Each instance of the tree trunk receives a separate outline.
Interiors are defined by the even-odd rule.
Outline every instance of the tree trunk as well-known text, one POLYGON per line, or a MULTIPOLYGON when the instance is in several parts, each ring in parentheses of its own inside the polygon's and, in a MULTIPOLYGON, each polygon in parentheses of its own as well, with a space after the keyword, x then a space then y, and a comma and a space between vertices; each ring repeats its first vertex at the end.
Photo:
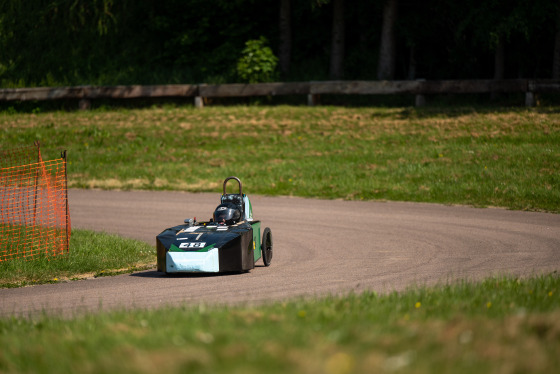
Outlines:
POLYGON ((503 80, 505 76, 505 48, 502 39, 500 39, 496 48, 494 58, 494 80, 503 80))
POLYGON ((333 15, 332 38, 330 64, 330 79, 337 80, 343 77, 344 60, 345 40, 344 4, 344 0, 333 0, 333 15))
POLYGON ((415 47, 411 46, 410 48, 409 46, 409 56, 408 75, 408 79, 413 81, 416 77, 416 58, 415 47))
POLYGON ((552 76, 553 79, 560 79, 560 8, 559 6, 557 13, 556 33, 555 38, 555 43, 553 55, 553 59, 552 76))
MULTIPOLYGON (((500 38, 496 47, 494 58, 494 75, 493 80, 503 80, 505 75, 505 49, 503 40, 500 38)), ((497 100, 501 95, 497 92, 491 92, 490 96, 491 100, 497 100)))
POLYGON ((387 0, 384 7, 383 16, 383 23, 381 35, 380 49, 377 76, 379 80, 393 80, 395 73, 396 38, 395 37, 394 27, 396 22, 397 16, 398 0, 387 0))
POLYGON ((284 77, 289 73, 291 61, 292 36, 291 35, 291 0, 280 0, 279 25, 280 38, 279 47, 279 64, 281 73, 284 77))

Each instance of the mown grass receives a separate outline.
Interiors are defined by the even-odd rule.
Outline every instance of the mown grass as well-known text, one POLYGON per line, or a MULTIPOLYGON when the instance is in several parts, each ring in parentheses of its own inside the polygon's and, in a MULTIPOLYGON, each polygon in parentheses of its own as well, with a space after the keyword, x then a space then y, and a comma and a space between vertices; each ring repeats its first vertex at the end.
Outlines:
POLYGON ((96 276, 110 275, 122 272, 129 272, 155 266, 155 248, 144 242, 128 239, 112 234, 98 233, 87 230, 73 230, 70 242, 70 250, 65 254, 54 256, 35 256, 31 259, 11 259, 0 263, 0 288, 17 287, 28 285, 58 282, 96 276))
POLYGON ((67 149, 69 160, 69 186, 79 188, 131 189, 163 189, 218 192, 225 177, 231 175, 239 176, 250 194, 291 195, 323 198, 399 200, 500 207, 560 212, 560 148, 560 111, 558 107, 534 108, 361 108, 280 106, 276 107, 241 106, 197 108, 166 106, 146 109, 98 110, 87 112, 55 112, 34 114, 0 113, 1 149, 41 140, 44 149, 67 149))
POLYGON ((29 226, 17 224, 9 224, 0 223, 0 261, 8 261, 12 259, 25 257, 29 260, 45 252, 46 247, 51 254, 55 254, 60 251, 59 241, 66 240, 66 230, 54 227, 49 227, 38 225, 31 225, 29 226), (43 240, 32 240, 35 238, 40 238, 43 240))
POLYGON ((152 310, 123 311, 83 316, 68 320, 50 317, 32 319, 0 319, 0 371, 4 373, 71 373, 151 373, 155 372, 178 373, 389 373, 397 372, 418 373, 452 372, 457 373, 490 372, 501 373, 549 373, 557 371, 560 364, 560 280, 557 273, 528 279, 492 278, 478 284, 463 283, 429 288, 414 288, 405 292, 380 295, 371 292, 343 297, 329 297, 311 300, 296 300, 255 307, 206 307, 202 305, 152 310))

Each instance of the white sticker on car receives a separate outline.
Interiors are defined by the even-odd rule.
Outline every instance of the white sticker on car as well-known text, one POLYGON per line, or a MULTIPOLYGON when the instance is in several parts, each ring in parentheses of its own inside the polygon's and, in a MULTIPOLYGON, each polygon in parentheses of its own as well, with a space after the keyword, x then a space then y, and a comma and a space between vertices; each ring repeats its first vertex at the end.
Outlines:
POLYGON ((191 249, 195 248, 200 249, 204 248, 206 246, 206 242, 184 242, 186 243, 181 243, 179 246, 180 249, 191 249))

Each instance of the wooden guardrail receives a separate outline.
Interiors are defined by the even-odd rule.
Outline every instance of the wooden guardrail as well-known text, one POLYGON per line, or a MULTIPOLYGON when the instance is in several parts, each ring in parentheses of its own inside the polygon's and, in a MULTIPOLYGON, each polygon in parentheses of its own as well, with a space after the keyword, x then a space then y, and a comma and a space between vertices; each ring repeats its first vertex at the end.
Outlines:
POLYGON ((330 94, 355 95, 384 95, 407 94, 416 95, 416 106, 425 105, 425 95, 438 94, 497 93, 525 93, 525 105, 535 106, 535 95, 541 93, 560 93, 560 80, 535 80, 517 79, 515 80, 451 80, 431 81, 425 80, 403 81, 326 81, 244 84, 228 84, 212 85, 208 84, 190 85, 161 85, 143 86, 139 85, 121 86, 89 86, 0 89, 0 101, 36 101, 66 99, 78 99, 82 109, 90 108, 91 100, 102 99, 164 98, 181 97, 193 97, 196 107, 202 107, 206 98, 295 95, 307 95, 309 105, 318 105, 320 95, 330 94))

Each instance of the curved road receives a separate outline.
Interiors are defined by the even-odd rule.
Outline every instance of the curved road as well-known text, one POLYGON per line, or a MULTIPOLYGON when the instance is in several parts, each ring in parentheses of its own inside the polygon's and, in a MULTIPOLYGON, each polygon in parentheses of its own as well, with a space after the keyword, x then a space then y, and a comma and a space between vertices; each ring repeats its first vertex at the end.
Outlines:
MULTIPOLYGON (((251 196, 255 217, 273 230, 274 254, 271 267, 258 266, 249 273, 228 275, 189 275, 167 276, 152 270, 117 276, 13 289, 0 289, 0 315, 32 315, 40 311, 70 316, 84 312, 120 308, 148 308, 169 305, 211 303, 252 303, 314 295, 336 294, 367 290, 382 292, 401 290, 409 286, 431 284, 457 279, 477 280, 487 276, 508 274, 518 276, 540 274, 560 269, 560 215, 540 213, 414 203, 329 201, 297 198, 275 198, 251 196)), ((71 190, 69 194, 72 226, 116 233, 155 244, 155 236, 164 229, 182 223, 188 216, 207 221, 218 203, 219 194, 195 194, 172 192, 71 190)))

